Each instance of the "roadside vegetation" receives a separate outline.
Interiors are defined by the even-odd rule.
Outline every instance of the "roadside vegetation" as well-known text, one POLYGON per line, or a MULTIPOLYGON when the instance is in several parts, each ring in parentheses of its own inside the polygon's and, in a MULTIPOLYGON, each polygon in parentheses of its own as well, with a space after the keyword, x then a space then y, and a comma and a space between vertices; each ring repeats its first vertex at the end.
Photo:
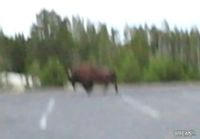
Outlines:
POLYGON ((55 12, 53 11, 42 10, 36 17, 36 23, 33 24, 30 30, 30 36, 26 39, 23 34, 17 34, 13 37, 9 37, 4 34, 2 29, 0 32, 0 71, 14 72, 33 75, 39 77, 43 86, 63 86, 67 81, 67 68, 78 64, 82 62, 86 62, 97 65, 104 65, 116 70, 119 82, 129 83, 142 82, 181 81, 196 80, 200 80, 200 32, 195 26, 189 30, 184 30, 177 28, 179 27, 170 28, 166 20, 162 23, 163 27, 158 29, 155 25, 149 26, 145 25, 135 26, 126 26, 124 29, 124 36, 120 36, 118 31, 114 28, 108 28, 106 24, 103 23, 95 24, 89 21, 85 21, 81 17, 75 16, 69 19, 68 17, 62 18, 55 12), (124 37, 124 41, 120 39, 124 37))

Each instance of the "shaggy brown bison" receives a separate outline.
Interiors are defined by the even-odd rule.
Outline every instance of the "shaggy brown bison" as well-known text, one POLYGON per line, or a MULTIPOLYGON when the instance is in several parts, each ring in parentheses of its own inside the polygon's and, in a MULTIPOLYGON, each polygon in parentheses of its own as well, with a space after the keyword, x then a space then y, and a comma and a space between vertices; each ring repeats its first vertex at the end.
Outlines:
POLYGON ((75 91, 76 89, 75 85, 77 81, 78 82, 81 83, 84 88, 88 94, 90 94, 93 88, 94 83, 104 84, 105 88, 107 88, 110 82, 114 84, 116 93, 118 93, 117 78, 115 72, 110 70, 106 68, 98 68, 93 66, 87 65, 80 65, 80 66, 68 70, 68 76, 69 80, 71 83, 75 91))

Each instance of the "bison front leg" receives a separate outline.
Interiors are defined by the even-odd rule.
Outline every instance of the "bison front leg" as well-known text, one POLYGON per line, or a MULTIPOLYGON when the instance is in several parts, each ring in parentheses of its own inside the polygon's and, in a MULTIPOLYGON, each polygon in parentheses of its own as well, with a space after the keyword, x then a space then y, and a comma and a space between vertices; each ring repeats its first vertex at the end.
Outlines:
POLYGON ((74 90, 76 93, 76 89, 75 84, 77 82, 73 81, 71 83, 74 90))
POLYGON ((82 84, 88 95, 90 95, 93 88, 93 82, 91 81, 87 81, 83 83, 82 84))

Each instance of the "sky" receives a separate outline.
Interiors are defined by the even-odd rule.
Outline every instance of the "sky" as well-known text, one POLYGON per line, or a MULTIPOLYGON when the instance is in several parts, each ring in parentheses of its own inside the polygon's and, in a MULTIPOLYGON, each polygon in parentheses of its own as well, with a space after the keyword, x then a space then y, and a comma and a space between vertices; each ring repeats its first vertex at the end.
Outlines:
POLYGON ((84 19, 88 19, 94 23, 103 22, 110 26, 122 31, 125 25, 144 25, 145 22, 149 25, 155 24, 157 27, 161 27, 164 20, 166 20, 172 28, 176 25, 178 28, 189 29, 194 26, 200 28, 200 11, 199 4, 198 0, 0 0, 0 27, 6 35, 11 36, 17 33, 22 33, 26 36, 29 36, 31 25, 36 22, 36 16, 42 9, 53 10, 62 17, 68 17, 70 18, 74 15, 78 15, 84 19))

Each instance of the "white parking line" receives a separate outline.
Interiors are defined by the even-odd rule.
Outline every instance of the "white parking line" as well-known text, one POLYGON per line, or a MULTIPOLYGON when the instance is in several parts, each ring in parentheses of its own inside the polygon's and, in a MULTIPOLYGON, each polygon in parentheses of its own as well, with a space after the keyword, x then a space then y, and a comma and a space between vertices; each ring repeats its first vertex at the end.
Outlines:
POLYGON ((47 107, 41 117, 39 122, 39 126, 41 130, 46 130, 47 126, 47 119, 49 115, 52 111, 54 107, 55 103, 55 99, 54 98, 50 98, 48 103, 47 106, 47 107))
POLYGON ((138 100, 137 100, 132 97, 126 95, 122 95, 121 97, 124 102, 128 104, 132 107, 138 110, 154 119, 159 120, 160 118, 160 113, 155 109, 145 104, 144 104, 138 100))

